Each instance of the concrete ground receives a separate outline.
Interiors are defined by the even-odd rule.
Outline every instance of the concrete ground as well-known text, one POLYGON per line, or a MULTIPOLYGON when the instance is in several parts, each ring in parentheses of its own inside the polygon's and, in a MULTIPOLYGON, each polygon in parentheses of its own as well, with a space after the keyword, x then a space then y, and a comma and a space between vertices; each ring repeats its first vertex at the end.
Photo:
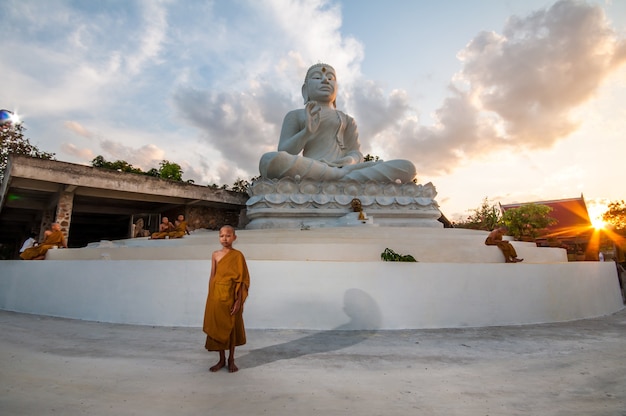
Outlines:
POLYGON ((386 331, 338 331, 248 330, 248 345, 237 349, 240 372, 231 374, 224 370, 212 374, 207 369, 217 361, 217 354, 203 350, 204 336, 199 328, 146 327, 70 320, 0 311, 0 415, 372 415, 543 415, 593 415, 626 416, 626 309, 611 316, 565 323, 502 327, 455 329, 386 331))

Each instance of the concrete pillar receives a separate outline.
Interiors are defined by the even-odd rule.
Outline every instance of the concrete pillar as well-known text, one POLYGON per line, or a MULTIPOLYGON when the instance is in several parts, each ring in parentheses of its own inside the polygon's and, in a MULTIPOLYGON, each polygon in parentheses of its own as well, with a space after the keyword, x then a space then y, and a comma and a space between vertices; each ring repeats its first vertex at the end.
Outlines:
POLYGON ((55 217, 53 211, 48 209, 48 210, 43 211, 42 218, 40 225, 38 241, 41 242, 44 238, 44 232, 49 229, 50 229, 52 223, 55 222, 55 217))
POLYGON ((63 191, 59 195, 57 206, 56 215, 56 220, 60 225, 66 241, 68 241, 69 232, 70 228, 74 194, 73 192, 69 192, 63 191))

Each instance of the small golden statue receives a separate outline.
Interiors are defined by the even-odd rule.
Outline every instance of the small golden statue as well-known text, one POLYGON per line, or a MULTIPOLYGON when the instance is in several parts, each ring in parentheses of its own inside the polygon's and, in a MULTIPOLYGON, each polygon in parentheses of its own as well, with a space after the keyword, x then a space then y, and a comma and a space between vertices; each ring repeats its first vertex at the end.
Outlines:
POLYGON ((353 210, 353 212, 358 212, 359 214, 358 219, 362 221, 364 221, 367 219, 365 214, 362 209, 362 205, 361 201, 357 198, 354 198, 351 202, 351 206, 353 210))

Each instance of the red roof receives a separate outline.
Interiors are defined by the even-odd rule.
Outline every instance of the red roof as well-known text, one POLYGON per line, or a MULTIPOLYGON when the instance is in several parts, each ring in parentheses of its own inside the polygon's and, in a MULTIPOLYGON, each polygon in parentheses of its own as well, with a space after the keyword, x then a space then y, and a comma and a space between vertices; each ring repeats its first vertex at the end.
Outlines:
POLYGON ((549 215, 557 220, 557 224, 547 227, 548 235, 553 235, 562 238, 575 237, 592 231, 592 225, 583 196, 579 198, 546 201, 542 201, 500 205, 502 211, 530 204, 546 205, 553 209, 549 215))

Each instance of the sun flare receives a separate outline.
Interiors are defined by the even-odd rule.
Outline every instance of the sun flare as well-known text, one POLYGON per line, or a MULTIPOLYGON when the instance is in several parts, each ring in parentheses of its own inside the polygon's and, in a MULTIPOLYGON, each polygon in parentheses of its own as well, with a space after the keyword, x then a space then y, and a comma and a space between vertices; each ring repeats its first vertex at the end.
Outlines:
POLYGON ((602 201, 590 201, 587 205, 588 211, 592 226, 597 230, 605 229, 607 223, 602 219, 602 215, 608 210, 607 204, 602 201))
POLYGON ((599 217, 598 218, 592 219, 591 220, 592 226, 597 230, 603 229, 606 227, 606 223, 599 217))

